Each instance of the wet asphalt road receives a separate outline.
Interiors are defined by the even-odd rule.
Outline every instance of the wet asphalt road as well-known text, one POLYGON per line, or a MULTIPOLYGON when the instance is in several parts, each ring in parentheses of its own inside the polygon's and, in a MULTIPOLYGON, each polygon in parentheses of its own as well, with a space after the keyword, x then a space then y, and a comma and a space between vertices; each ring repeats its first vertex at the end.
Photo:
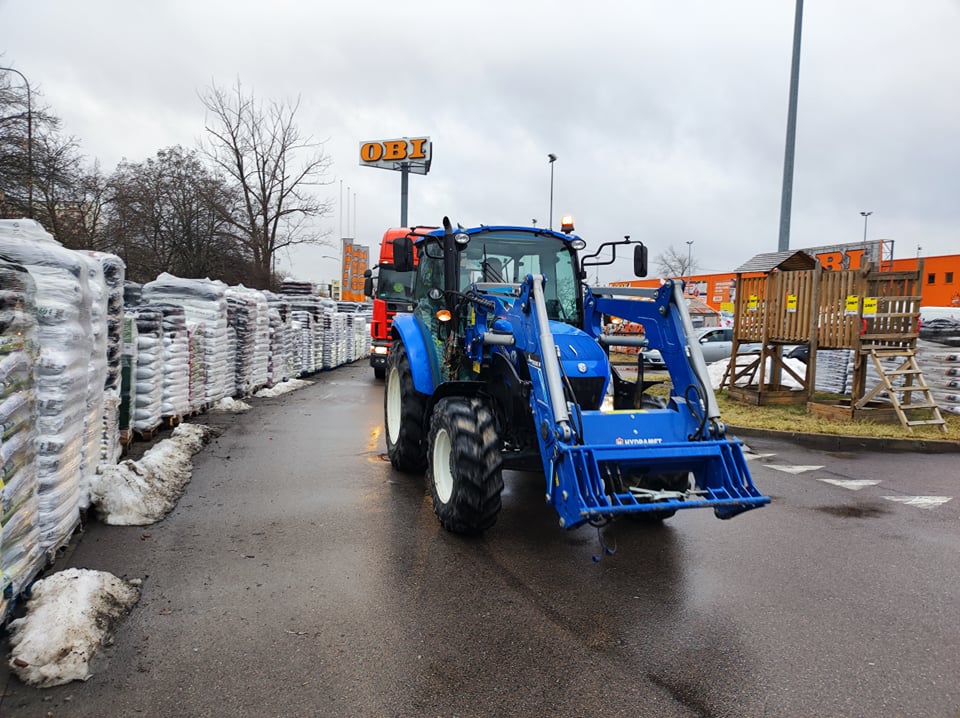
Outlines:
POLYGON ((602 534, 615 553, 603 556, 596 529, 560 530, 535 475, 507 474, 503 511, 496 527, 481 539, 463 539, 439 529, 421 479, 395 473, 382 457, 382 385, 363 362, 315 377, 314 386, 277 398, 251 401, 255 409, 244 415, 202 417, 225 432, 195 458, 194 478, 173 514, 154 526, 125 528, 92 523, 61 564, 144 578, 142 599, 98 659, 91 680, 42 691, 26 687, 0 668, 1 716, 868 716, 960 716, 960 498, 925 509, 883 497, 952 496, 960 480, 959 455, 826 454, 771 440, 750 439, 750 447, 767 456, 750 461, 755 480, 774 504, 723 523, 705 511, 682 512, 659 528, 619 521, 602 534), (821 479, 881 481, 855 491, 821 479), (823 466, 795 474, 769 467, 823 466))

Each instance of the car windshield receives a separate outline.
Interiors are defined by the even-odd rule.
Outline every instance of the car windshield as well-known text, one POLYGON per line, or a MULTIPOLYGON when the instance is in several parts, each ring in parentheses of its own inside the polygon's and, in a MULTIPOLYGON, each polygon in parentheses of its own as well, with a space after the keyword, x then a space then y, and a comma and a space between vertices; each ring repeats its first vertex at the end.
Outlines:
POLYGON ((408 272, 398 272, 389 267, 380 266, 377 284, 376 298, 387 300, 408 300, 413 298, 413 292, 416 273, 412 271, 408 272))
POLYGON ((477 233, 472 235, 470 243, 460 254, 460 287, 465 289, 475 282, 519 284, 530 274, 541 274, 547 276, 544 291, 548 316, 553 320, 577 323, 577 286, 574 255, 565 242, 554 237, 526 232, 504 230, 477 233))

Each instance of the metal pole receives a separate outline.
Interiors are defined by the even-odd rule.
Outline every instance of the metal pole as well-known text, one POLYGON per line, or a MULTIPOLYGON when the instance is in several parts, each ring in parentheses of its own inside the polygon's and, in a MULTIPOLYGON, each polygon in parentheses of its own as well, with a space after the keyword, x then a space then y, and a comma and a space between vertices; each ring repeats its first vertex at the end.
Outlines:
POLYGON ((789 249, 789 244, 792 198, 792 191, 796 134, 797 101, 798 92, 803 0, 796 0, 796 8, 788 110, 788 115, 782 190, 780 224, 778 251, 785 251, 789 249))
POLYGON ((32 108, 31 91, 29 83, 25 75, 21 72, 13 68, 4 67, 0 67, 0 70, 15 73, 21 77, 27 89, 27 123, 28 135, 27 142, 28 164, 28 218, 33 219, 33 190, 34 180, 33 157, 32 124, 32 108))
POLYGON ((552 153, 548 153, 548 158, 550 166, 550 196, 549 219, 549 229, 552 230, 553 210, 554 173, 554 164, 557 159, 556 155, 552 153))
POLYGON ((401 164, 401 204, 400 227, 407 227, 408 215, 409 174, 409 163, 405 162, 401 164))
POLYGON ((874 212, 870 211, 861 211, 860 213, 864 220, 863 244, 866 245, 867 239, 867 227, 868 217, 874 212))
POLYGON ((692 245, 694 241, 692 240, 686 241, 688 248, 688 260, 686 268, 687 272, 687 281, 689 282, 692 273, 691 254, 692 245))

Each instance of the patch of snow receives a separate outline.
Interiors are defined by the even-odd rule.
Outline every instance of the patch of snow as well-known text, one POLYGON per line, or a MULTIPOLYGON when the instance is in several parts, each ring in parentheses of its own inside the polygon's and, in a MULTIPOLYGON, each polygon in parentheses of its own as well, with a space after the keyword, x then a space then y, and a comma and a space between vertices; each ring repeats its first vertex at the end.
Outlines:
POLYGON ((156 522, 172 510, 192 475, 192 456, 200 450, 215 433, 210 427, 192 424, 182 424, 172 431, 171 437, 160 442, 148 450, 139 461, 125 460, 121 464, 102 467, 90 484, 91 502, 103 522, 113 525, 144 525, 156 522))
POLYGON ((109 573, 84 569, 67 569, 36 582, 26 605, 26 615, 9 623, 11 652, 8 666, 24 683, 39 687, 57 686, 76 680, 86 681, 91 675, 89 664, 115 623, 136 604, 140 596, 138 589, 109 573))
POLYGON ((309 386, 313 383, 311 382, 298 379, 290 379, 273 387, 261 389, 253 395, 258 398, 270 398, 282 395, 289 392, 309 386))
POLYGON ((231 397, 225 397, 215 404, 210 410, 214 412, 231 413, 242 413, 251 409, 250 405, 240 400, 236 400, 231 397))
MULTIPOLYGON (((725 359, 707 365, 708 373, 712 387, 716 390, 718 389, 726 371, 729 359, 725 359)), ((794 371, 798 375, 802 377, 806 376, 806 365, 798 359, 784 358, 783 363, 794 371)), ((799 389, 800 385, 792 376, 785 371, 781 372, 781 384, 785 387, 799 389)), ((772 361, 768 358, 765 370, 765 377, 769 379, 772 369, 772 361)), ((759 379, 759 369, 755 378, 759 379)))

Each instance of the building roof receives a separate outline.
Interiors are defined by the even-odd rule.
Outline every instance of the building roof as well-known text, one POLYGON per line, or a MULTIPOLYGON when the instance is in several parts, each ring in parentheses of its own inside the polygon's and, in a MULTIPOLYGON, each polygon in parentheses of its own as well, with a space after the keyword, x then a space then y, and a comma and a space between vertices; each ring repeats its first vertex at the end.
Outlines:
POLYGON ((806 252, 795 250, 788 250, 779 252, 767 253, 757 255, 733 271, 737 273, 758 272, 770 272, 776 269, 782 271, 808 270, 817 267, 817 260, 806 252))

